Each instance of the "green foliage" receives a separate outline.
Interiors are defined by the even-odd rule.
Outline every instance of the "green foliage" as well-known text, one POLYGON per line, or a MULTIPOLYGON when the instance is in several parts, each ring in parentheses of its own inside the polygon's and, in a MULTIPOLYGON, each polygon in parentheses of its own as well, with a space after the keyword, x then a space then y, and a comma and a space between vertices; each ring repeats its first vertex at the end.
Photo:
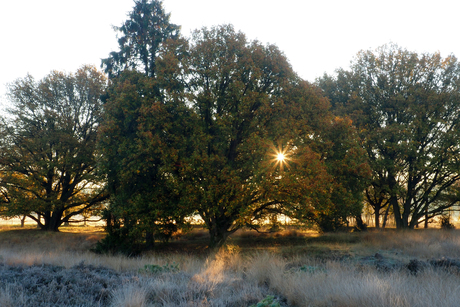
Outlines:
POLYGON ((285 58, 275 46, 263 46, 256 42, 249 43, 243 33, 238 33, 229 25, 195 32, 187 56, 182 60, 183 66, 187 67, 186 74, 180 78, 189 81, 185 93, 196 118, 196 132, 191 156, 185 159, 184 183, 194 209, 204 221, 211 234, 211 245, 218 246, 224 243, 227 236, 246 223, 253 212, 272 200, 265 196, 260 186, 271 183, 272 177, 265 177, 264 163, 270 153, 267 147, 271 140, 279 137, 280 131, 276 129, 274 124, 282 110, 282 104, 279 100, 282 94, 282 86, 294 81, 294 75, 285 58))
POLYGON ((325 269, 321 267, 315 266, 304 265, 299 268, 299 269, 302 273, 303 272, 307 273, 312 274, 320 272, 325 272, 325 269))
POLYGON ((143 240, 142 234, 138 232, 138 230, 133 223, 133 219, 125 218, 124 219, 115 217, 109 210, 105 210, 102 216, 107 222, 106 226, 107 236, 97 243, 95 247, 92 251, 98 254, 122 254, 128 256, 138 256, 145 247, 145 243, 143 240))
POLYGON ((9 86, 9 98, 12 104, 8 117, 1 118, 0 133, 2 140, 0 147, 0 189, 3 196, 1 213, 8 216, 25 215, 36 221, 42 229, 57 231, 59 226, 79 214, 100 208, 108 196, 104 188, 102 174, 98 173, 96 168, 99 156, 96 147, 97 131, 101 117, 102 105, 100 97, 105 89, 106 78, 93 67, 83 66, 74 74, 70 74, 54 71, 38 82, 31 76, 17 80, 9 86))
POLYGON ((108 174, 108 188, 111 194, 109 210, 106 216, 108 235, 114 237, 104 245, 111 252, 119 246, 127 246, 120 252, 129 253, 129 244, 133 245, 133 249, 153 247, 156 238, 166 242, 178 228, 187 226, 183 218, 192 213, 184 202, 185 191, 180 187, 177 176, 180 163, 178 156, 187 155, 187 144, 193 141, 187 137, 190 133, 186 123, 190 117, 186 108, 173 102, 164 105, 155 93, 156 81, 136 72, 125 72, 114 80, 108 92, 109 99, 106 104, 99 142, 99 146, 104 157, 101 164, 102 170, 108 174))
POLYGON ((338 70, 335 77, 325 76, 318 82, 330 100, 337 115, 349 114, 356 126, 372 170, 372 181, 366 192, 366 200, 374 209, 377 218, 381 211, 388 203, 392 208, 398 228, 412 228, 422 220, 441 214, 446 209, 456 204, 460 199, 454 188, 460 179, 460 164, 458 158, 460 151, 460 65, 454 55, 442 59, 439 53, 431 54, 419 54, 411 52, 394 45, 387 45, 372 51, 361 51, 353 62, 350 71, 338 70))
POLYGON ((163 266, 158 265, 154 264, 147 264, 143 266, 145 267, 139 270, 140 273, 153 274, 170 273, 174 273, 179 272, 179 265, 173 262, 172 264, 167 264, 163 266))
POLYGON ((118 38, 119 50, 111 52, 109 57, 102 60, 102 66, 111 79, 116 77, 123 71, 127 69, 137 70, 142 72, 147 76, 153 77, 155 74, 156 62, 156 58, 159 52, 161 44, 169 38, 178 38, 180 27, 169 22, 170 14, 166 14, 162 6, 162 2, 158 0, 136 0, 133 9, 129 14, 129 18, 124 23, 121 27, 114 27, 115 30, 121 33, 121 37, 118 38))
POLYGON ((108 223, 108 238, 98 246, 101 250, 131 254, 141 249, 152 248, 156 239, 167 241, 178 228, 186 225, 183 218, 190 213, 180 202, 181 193, 174 177, 178 163, 174 149, 166 146, 179 138, 186 139, 187 132, 184 123, 187 119, 187 114, 178 109, 176 104, 163 105, 162 88, 156 77, 157 60, 161 47, 168 38, 178 38, 180 27, 169 22, 169 15, 164 12, 161 1, 153 0, 136 1, 128 19, 122 26, 114 28, 123 34, 119 39, 120 51, 111 53, 108 59, 102 59, 102 66, 113 81, 104 98, 106 100, 104 121, 101 127, 99 145, 104 157, 101 168, 108 176, 108 187, 112 196, 108 214, 112 224, 108 223), (178 128, 177 132, 170 134, 166 131, 178 128), (175 117, 183 120, 174 121, 175 117))
POLYGON ((191 41, 177 40, 164 43, 156 60, 157 73, 153 78, 134 71, 125 71, 113 80, 106 96, 104 121, 101 125, 100 147, 104 158, 102 166, 108 177, 108 186, 112 196, 109 210, 114 218, 118 220, 121 228, 130 227, 129 233, 137 234, 148 239, 146 233, 152 232, 156 235, 169 235, 170 226, 176 229, 184 224, 185 217, 196 214, 202 218, 210 233, 212 246, 221 246, 230 234, 244 226, 253 226, 267 217, 283 213, 302 222, 319 222, 321 217, 334 215, 335 224, 342 224, 348 216, 359 213, 361 208, 359 188, 366 169, 350 120, 332 117, 328 110, 328 102, 315 87, 299 79, 292 70, 284 55, 275 46, 246 41, 244 34, 235 31, 231 25, 195 31, 191 41), (288 161, 282 164, 273 159, 279 150, 285 151, 288 161))
POLYGON ((276 300, 274 296, 270 295, 268 295, 261 301, 256 304, 249 306, 252 307, 279 307, 281 306, 279 302, 276 300))
POLYGON ((316 221, 321 231, 328 232, 337 230, 347 223, 347 218, 351 216, 355 217, 361 214, 363 206, 363 191, 369 182, 371 172, 365 156, 365 152, 361 147, 356 131, 350 119, 341 117, 337 117, 332 120, 332 125, 324 125, 322 136, 322 141, 317 151, 322 153, 328 173, 333 179, 333 183, 330 194, 330 199, 333 205, 318 214, 316 221))

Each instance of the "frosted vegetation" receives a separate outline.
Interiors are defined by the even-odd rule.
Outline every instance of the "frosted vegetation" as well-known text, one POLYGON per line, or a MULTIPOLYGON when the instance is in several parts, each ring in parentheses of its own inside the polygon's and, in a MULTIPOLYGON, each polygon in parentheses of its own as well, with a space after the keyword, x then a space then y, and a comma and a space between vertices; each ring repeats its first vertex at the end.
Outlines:
POLYGON ((175 238, 168 248, 168 252, 147 254, 142 257, 107 256, 96 255, 89 250, 102 234, 101 232, 79 233, 45 233, 33 230, 23 231, 5 231, 0 233, 0 300, 3 306, 249 306, 259 304, 258 306, 455 306, 460 300, 458 289, 460 266, 460 234, 456 231, 426 230, 404 233, 390 231, 374 233, 343 233, 324 235, 294 230, 268 235, 256 235, 252 232, 240 232, 231 238, 229 243, 216 252, 210 252, 199 247, 206 233, 196 229, 193 234, 175 238), (189 248, 188 252, 177 252, 179 247, 189 248))

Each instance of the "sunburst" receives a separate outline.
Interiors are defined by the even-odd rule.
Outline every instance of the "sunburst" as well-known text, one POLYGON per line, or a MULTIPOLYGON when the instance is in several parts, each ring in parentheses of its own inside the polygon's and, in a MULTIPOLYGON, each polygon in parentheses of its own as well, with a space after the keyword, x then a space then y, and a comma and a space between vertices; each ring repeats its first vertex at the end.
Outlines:
POLYGON ((288 146, 286 146, 283 150, 280 146, 277 150, 273 145, 273 151, 274 151, 273 155, 273 159, 271 160, 274 165, 275 168, 279 165, 281 171, 285 170, 283 169, 285 168, 289 168, 289 164, 287 162, 291 160, 288 153, 288 146))
POLYGON ((278 153, 276 158, 279 163, 283 163, 286 158, 285 154, 281 152, 278 153))

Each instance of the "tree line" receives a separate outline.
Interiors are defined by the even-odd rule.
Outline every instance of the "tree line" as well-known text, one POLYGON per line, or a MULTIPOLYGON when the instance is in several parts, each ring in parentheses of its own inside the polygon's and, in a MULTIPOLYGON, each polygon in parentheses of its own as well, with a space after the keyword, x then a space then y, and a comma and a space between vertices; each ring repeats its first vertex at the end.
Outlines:
POLYGON ((259 229, 263 222, 284 215, 301 224, 313 224, 325 231, 334 231, 347 224, 347 219, 354 216, 362 228, 361 214, 364 204, 371 207, 378 227, 381 215, 391 211, 398 229, 413 228, 455 206, 459 200, 459 139, 460 67, 454 55, 443 58, 438 54, 416 54, 393 44, 358 53, 349 70, 339 69, 332 75, 325 75, 312 84, 297 76, 285 56, 276 46, 248 40, 244 34, 227 25, 196 30, 189 39, 181 35, 179 26, 171 23, 159 0, 137 0, 124 25, 115 29, 119 32, 119 49, 102 61, 103 72, 86 65, 73 74, 53 72, 38 82, 31 76, 14 81, 9 87, 10 115, 1 117, 0 171, 1 215, 8 217, 23 215, 34 219, 42 229, 54 231, 77 215, 94 210, 99 211, 107 223, 107 237, 100 242, 98 250, 131 253, 153 247, 156 240, 168 240, 175 231, 188 228, 190 217, 199 216, 210 233, 210 246, 221 246, 233 232, 243 227, 259 229), (275 159, 280 152, 285 156, 284 160, 275 159))

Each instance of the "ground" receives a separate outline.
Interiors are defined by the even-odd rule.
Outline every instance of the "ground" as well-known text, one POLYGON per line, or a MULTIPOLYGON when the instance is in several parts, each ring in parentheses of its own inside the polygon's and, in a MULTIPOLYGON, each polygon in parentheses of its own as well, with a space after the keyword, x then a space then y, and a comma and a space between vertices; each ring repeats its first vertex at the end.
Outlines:
POLYGON ((0 230, 0 306, 248 306, 257 304, 265 306, 301 306, 460 306, 460 294, 457 290, 460 285, 460 231, 420 230, 401 232, 393 230, 352 233, 319 234, 315 232, 298 229, 291 229, 269 234, 259 234, 252 231, 240 231, 230 238, 229 243, 217 252, 206 249, 207 235, 203 229, 196 229, 187 234, 177 235, 169 245, 157 246, 161 249, 136 258, 93 254, 90 250, 104 234, 101 228, 64 228, 61 233, 51 233, 29 228, 24 230, 13 228, 0 230))

